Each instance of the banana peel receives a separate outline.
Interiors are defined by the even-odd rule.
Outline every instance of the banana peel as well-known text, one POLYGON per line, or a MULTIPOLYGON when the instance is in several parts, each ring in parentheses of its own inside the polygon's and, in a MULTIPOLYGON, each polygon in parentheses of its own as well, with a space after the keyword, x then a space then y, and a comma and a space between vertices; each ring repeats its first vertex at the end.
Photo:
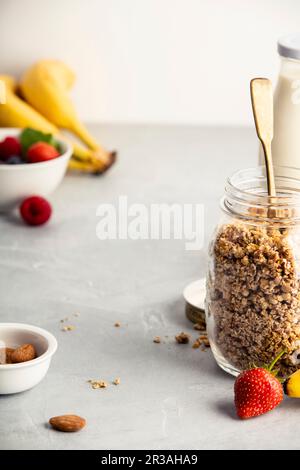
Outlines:
POLYGON ((20 87, 23 95, 30 104, 50 121, 54 123, 57 127, 66 129, 76 135, 91 149, 97 151, 103 151, 101 146, 90 134, 86 128, 80 121, 68 93, 75 80, 75 74, 67 65, 58 60, 40 60, 26 71, 20 81, 20 87))
POLYGON ((81 146, 75 142, 63 135, 58 128, 46 118, 18 96, 17 91, 17 85, 15 79, 8 75, 0 75, 0 80, 5 84, 5 103, 0 105, 0 126, 7 127, 16 127, 23 128, 28 126, 46 133, 50 133, 63 140, 69 142, 73 149, 73 154, 69 164, 70 169, 77 169, 85 172, 89 172, 99 174, 105 172, 114 163, 116 156, 115 152, 110 153, 101 148, 94 151, 81 146), (73 164, 74 159, 76 164, 73 164))

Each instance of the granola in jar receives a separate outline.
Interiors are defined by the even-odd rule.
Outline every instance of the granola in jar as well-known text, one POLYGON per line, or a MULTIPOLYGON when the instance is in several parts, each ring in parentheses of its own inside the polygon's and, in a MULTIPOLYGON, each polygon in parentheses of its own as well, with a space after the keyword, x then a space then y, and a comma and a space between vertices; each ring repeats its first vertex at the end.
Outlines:
MULTIPOLYGON (((279 373, 284 376, 300 367, 300 226, 298 218, 297 202, 300 206, 299 195, 287 194, 278 196, 271 207, 264 207, 262 203, 270 204, 264 193, 258 194, 237 191, 230 197, 233 190, 227 188, 228 200, 224 202, 224 209, 227 213, 226 220, 219 225, 210 247, 210 262, 207 280, 207 307, 206 311, 209 337, 212 349, 217 361, 222 368, 235 375, 240 371, 255 365, 259 366, 270 363, 279 352, 285 351, 278 365, 279 373), (282 207, 283 202, 288 207, 282 207)), ((255 179, 252 173, 251 185, 255 179)), ((281 183, 278 176, 277 184, 281 183)))

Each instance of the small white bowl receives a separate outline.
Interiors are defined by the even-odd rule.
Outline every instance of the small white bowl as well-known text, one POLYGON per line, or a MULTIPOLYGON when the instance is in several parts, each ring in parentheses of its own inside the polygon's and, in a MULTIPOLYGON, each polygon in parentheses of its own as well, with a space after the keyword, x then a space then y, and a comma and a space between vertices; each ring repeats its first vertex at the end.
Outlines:
MULTIPOLYGON (((68 162, 72 153, 72 149, 70 145, 64 141, 58 140, 63 152, 59 157, 46 162, 12 165, 4 164, 0 164, 0 211, 6 211, 11 209, 20 204, 22 200, 31 195, 46 196, 55 190, 62 180, 67 169, 68 162)), ((0 141, 9 136, 16 136, 20 134, 21 129, 11 128, 0 128, 0 141)))
POLYGON ((47 372, 53 355, 56 351, 57 347, 57 342, 55 338, 52 334, 41 328, 35 326, 19 323, 0 323, 0 348, 7 347, 15 348, 23 344, 31 344, 35 347, 37 354, 37 358, 26 362, 11 364, 6 364, 0 365, 0 394, 9 394, 18 393, 30 389, 39 383, 43 379, 47 372))

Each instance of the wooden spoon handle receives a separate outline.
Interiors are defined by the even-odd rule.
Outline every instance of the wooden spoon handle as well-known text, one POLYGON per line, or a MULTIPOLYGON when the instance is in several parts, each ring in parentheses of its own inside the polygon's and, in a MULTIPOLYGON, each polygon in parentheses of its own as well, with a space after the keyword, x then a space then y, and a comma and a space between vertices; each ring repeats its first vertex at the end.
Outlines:
POLYGON ((276 196, 275 182, 271 150, 271 144, 273 137, 273 94, 271 81, 265 78, 255 78, 250 82, 251 97, 253 112, 257 135, 262 144, 265 158, 268 192, 269 196, 276 196))
POLYGON ((271 150, 271 142, 267 143, 263 142, 262 143, 265 159, 266 174, 267 180, 268 195, 274 197, 276 196, 276 192, 275 181, 273 165, 271 150))

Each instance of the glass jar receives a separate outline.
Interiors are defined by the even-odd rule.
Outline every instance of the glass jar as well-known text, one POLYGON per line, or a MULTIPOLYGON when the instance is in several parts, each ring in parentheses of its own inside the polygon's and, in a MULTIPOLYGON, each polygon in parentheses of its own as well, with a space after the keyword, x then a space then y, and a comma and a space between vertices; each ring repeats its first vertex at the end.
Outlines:
POLYGON ((233 375, 238 375, 241 370, 270 363, 280 352, 285 351, 277 365, 280 375, 284 376, 300 368, 300 170, 291 168, 276 167, 276 181, 277 198, 268 197, 265 173, 263 166, 240 171, 227 180, 224 197, 221 204, 222 216, 210 244, 207 280, 206 313, 207 331, 212 351, 219 366, 233 375))
POLYGON ((282 165, 300 168, 300 135, 299 131, 300 127, 300 33, 283 37, 278 42, 278 50, 281 61, 279 75, 274 95, 274 136, 272 144, 272 152, 274 165, 282 165))

